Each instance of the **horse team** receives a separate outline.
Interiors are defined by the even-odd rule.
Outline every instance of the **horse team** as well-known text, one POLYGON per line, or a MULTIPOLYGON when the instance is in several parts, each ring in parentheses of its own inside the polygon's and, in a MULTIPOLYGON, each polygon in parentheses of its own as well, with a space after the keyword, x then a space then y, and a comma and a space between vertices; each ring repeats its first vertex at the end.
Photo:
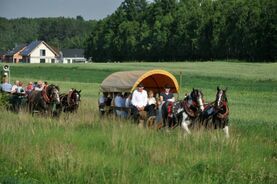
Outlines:
POLYGON ((201 91, 197 89, 193 89, 191 93, 182 100, 174 102, 171 109, 163 108, 163 119, 164 123, 168 124, 172 124, 173 129, 177 125, 181 125, 182 129, 183 129, 185 134, 191 134, 190 128, 195 127, 201 127, 218 129, 219 128, 223 129, 224 133, 227 138, 229 137, 229 130, 228 126, 229 118, 229 110, 227 97, 226 93, 227 91, 227 87, 225 90, 218 87, 217 88, 216 98, 214 102, 208 103, 204 103, 203 95, 201 91))
POLYGON ((46 116, 50 116, 54 117, 58 116, 63 112, 77 112, 79 106, 81 95, 80 96, 81 91, 73 88, 68 91, 70 92, 60 94, 60 88, 56 85, 53 84, 49 85, 45 85, 41 90, 37 90, 33 89, 27 93, 2 93, 2 95, 5 95, 8 102, 7 105, 9 110, 16 112, 18 112, 21 110, 25 110, 33 114, 38 113, 46 116))

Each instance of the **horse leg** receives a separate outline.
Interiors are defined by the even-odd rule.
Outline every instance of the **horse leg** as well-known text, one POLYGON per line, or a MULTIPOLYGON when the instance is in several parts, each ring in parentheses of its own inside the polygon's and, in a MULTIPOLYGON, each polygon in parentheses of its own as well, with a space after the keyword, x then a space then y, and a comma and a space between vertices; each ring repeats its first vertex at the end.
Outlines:
POLYGON ((228 138, 230 137, 229 132, 229 128, 230 127, 226 126, 223 128, 224 134, 225 132, 225 137, 228 138))
POLYGON ((229 119, 227 117, 223 122, 223 128, 224 126, 223 130, 225 134, 225 137, 227 138, 231 137, 229 135, 229 130, 228 123, 229 119))
POLYGON ((168 122, 167 127, 170 128, 172 127, 172 123, 173 121, 171 117, 168 117, 168 121, 166 122, 168 122))
POLYGON ((205 129, 209 129, 209 128, 213 127, 213 116, 211 115, 205 114, 207 115, 203 116, 203 121, 204 121, 203 125, 205 129))
POLYGON ((191 133, 188 127, 190 124, 191 123, 188 119, 188 115, 184 112, 183 111, 183 116, 181 126, 185 132, 184 135, 186 135, 186 133, 191 134, 191 133))
POLYGON ((27 102, 29 103, 27 104, 29 113, 31 113, 33 115, 32 111, 33 107, 32 109, 32 103, 31 102, 27 102))

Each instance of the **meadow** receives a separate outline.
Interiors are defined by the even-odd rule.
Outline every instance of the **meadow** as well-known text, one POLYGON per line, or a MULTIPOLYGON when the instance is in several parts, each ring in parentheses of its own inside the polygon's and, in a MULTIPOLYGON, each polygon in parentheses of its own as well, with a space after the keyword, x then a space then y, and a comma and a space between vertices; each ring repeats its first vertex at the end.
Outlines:
POLYGON ((24 64, 10 65, 11 71, 11 80, 21 79, 25 84, 30 81, 42 80, 59 85, 63 93, 72 87, 82 90, 81 105, 77 114, 63 115, 58 119, 54 119, 35 116, 22 112, 17 114, 0 109, 0 183, 121 183, 201 183, 205 184, 214 183, 277 183, 277 74, 277 63, 271 63, 263 64, 259 63, 227 62, 192 62, 173 63, 128 63, 76 64, 68 65, 56 64, 30 65, 24 64), (194 87, 202 90, 207 101, 215 101, 216 87, 229 87, 227 92, 230 109, 230 138, 226 139, 222 131, 200 130, 193 130, 192 135, 183 137, 182 132, 179 128, 169 132, 150 129, 140 129, 130 121, 113 118, 99 119, 97 103, 99 85, 103 79, 113 72, 124 70, 143 70, 159 68, 173 73, 180 82, 180 72, 182 72, 180 98, 194 87))

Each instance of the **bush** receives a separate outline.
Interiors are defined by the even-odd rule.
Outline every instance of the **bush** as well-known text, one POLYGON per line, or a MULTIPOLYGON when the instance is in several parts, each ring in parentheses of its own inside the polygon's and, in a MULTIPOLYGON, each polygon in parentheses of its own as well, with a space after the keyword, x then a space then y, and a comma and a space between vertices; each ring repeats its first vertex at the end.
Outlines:
POLYGON ((9 95, 4 93, 0 93, 0 109, 2 109, 6 107, 7 107, 7 106, 9 102, 9 95))

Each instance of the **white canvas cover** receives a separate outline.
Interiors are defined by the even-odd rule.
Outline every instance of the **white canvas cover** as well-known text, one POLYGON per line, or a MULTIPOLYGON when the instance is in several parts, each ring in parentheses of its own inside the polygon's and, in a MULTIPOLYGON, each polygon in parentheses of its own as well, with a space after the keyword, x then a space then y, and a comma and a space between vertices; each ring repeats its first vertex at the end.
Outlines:
POLYGON ((177 81, 175 77, 170 73, 164 70, 151 70, 149 71, 130 71, 116 72, 110 75, 101 83, 100 87, 100 91, 103 92, 131 92, 136 88, 139 83, 141 83, 144 85, 145 89, 152 90, 156 93, 157 92, 159 92, 164 89, 165 85, 170 85, 173 93, 178 93, 179 89, 179 86, 177 81))

